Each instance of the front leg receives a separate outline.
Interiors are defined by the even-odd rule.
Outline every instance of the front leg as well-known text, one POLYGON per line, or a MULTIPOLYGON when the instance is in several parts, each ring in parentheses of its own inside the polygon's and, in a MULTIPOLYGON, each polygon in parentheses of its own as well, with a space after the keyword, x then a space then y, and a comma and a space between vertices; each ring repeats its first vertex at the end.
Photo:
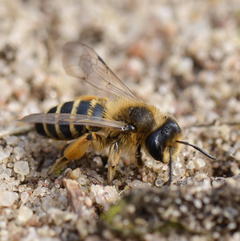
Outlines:
POLYGON ((120 159, 120 152, 119 147, 117 142, 114 142, 110 147, 109 151, 108 164, 108 183, 111 183, 113 180, 115 175, 116 169, 116 167, 120 159))

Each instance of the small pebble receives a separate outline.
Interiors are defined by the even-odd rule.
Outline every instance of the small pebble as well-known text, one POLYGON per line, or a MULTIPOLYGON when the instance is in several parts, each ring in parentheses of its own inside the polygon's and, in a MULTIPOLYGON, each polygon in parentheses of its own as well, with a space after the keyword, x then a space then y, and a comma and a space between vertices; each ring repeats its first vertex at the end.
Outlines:
POLYGON ((77 168, 75 169, 71 172, 70 177, 71 178, 75 180, 79 178, 81 174, 81 172, 80 168, 77 168))
POLYGON ((28 162, 24 161, 19 161, 15 163, 14 166, 14 171, 19 174, 23 176, 28 174, 29 172, 29 167, 28 162))
POLYGON ((0 150, 0 161, 1 161, 5 158, 9 157, 12 151, 12 148, 8 146, 9 147, 7 147, 2 150, 0 150))
POLYGON ((164 183, 164 179, 162 178, 157 178, 155 181, 155 185, 158 187, 162 186, 164 183))
POLYGON ((92 203, 93 204, 91 199, 89 197, 85 197, 85 203, 88 207, 92 207, 92 203))
POLYGON ((50 212, 48 212, 51 218, 57 226, 59 226, 63 224, 63 223, 68 221, 72 219, 74 214, 66 211, 62 211, 58 209, 54 208, 53 208, 48 211, 50 212))
POLYGON ((11 207, 17 199, 17 196, 19 196, 15 193, 11 191, 1 191, 0 189, 0 206, 7 207, 11 207))
POLYGON ((194 201, 193 201, 195 206, 197 209, 201 209, 202 207, 202 202, 198 199, 194 199, 194 201))
POLYGON ((186 166, 187 169, 193 170, 195 167, 194 162, 193 161, 189 161, 187 165, 186 166))
POLYGON ((19 141, 19 138, 16 136, 8 136, 10 137, 6 138, 5 139, 8 145, 13 146, 17 145, 19 141))
POLYGON ((96 203, 101 205, 105 204, 105 200, 104 196, 99 194, 100 195, 96 195, 95 197, 96 203))
POLYGON ((26 192, 22 192, 20 196, 21 200, 24 204, 28 201, 29 197, 29 194, 26 192))
POLYGON ((18 217, 18 219, 22 222, 26 222, 30 219, 31 219, 33 215, 33 211, 29 208, 25 206, 21 206, 19 210, 18 217))
POLYGON ((55 201, 50 197, 48 196, 44 198, 42 203, 42 207, 45 212, 48 212, 51 208, 55 207, 55 203, 56 205, 55 201))
POLYGON ((187 206, 183 205, 181 205, 180 208, 179 208, 182 213, 187 213, 188 209, 187 206))
POLYGON ((103 167, 103 165, 102 158, 99 156, 95 157, 94 156, 93 161, 96 163, 97 167, 101 168, 99 167, 103 167))
POLYGON ((14 147, 13 151, 16 155, 16 160, 20 160, 25 154, 25 150, 22 148, 17 146, 15 147, 14 147))

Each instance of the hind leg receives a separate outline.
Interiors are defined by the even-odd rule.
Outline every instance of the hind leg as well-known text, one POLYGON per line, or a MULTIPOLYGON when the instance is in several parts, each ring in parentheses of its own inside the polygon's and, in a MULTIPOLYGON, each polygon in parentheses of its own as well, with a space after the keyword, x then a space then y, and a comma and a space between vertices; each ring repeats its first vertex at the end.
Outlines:
POLYGON ((100 149, 104 148, 106 144, 105 142, 105 138, 95 133, 86 133, 68 146, 65 149, 63 157, 57 160, 55 164, 53 165, 49 171, 49 174, 54 174, 56 171, 61 169, 71 161, 69 160, 76 160, 81 158, 85 153, 91 144, 93 144, 97 143, 100 149))

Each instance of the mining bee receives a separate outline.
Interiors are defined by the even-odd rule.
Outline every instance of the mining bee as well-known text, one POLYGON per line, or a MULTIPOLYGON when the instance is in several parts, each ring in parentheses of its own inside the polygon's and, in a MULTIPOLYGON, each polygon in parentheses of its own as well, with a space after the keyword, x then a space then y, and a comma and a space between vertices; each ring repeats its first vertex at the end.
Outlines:
POLYGON ((100 151, 104 148, 109 147, 108 168, 108 182, 111 183, 114 178, 117 165, 119 161, 121 152, 131 157, 134 164, 139 167, 143 167, 142 150, 149 156, 164 163, 169 163, 169 185, 171 184, 172 178, 172 160, 176 159, 179 153, 182 144, 191 146, 212 159, 217 159, 196 146, 183 141, 183 132, 174 118, 168 115, 164 114, 154 106, 146 104, 133 94, 129 88, 117 77, 97 54, 93 49, 84 44, 75 42, 71 42, 66 44, 63 49, 63 65, 67 74, 78 78, 85 81, 98 89, 113 95, 111 99, 103 98, 99 98, 95 96, 82 96, 73 101, 63 103, 50 109, 46 114, 33 114, 25 117, 20 121, 32 123, 35 123, 37 133, 46 137, 59 140, 69 140, 76 139, 65 150, 63 155, 51 168, 49 172, 51 174, 62 168, 71 160, 80 159, 91 145, 95 150, 100 151))

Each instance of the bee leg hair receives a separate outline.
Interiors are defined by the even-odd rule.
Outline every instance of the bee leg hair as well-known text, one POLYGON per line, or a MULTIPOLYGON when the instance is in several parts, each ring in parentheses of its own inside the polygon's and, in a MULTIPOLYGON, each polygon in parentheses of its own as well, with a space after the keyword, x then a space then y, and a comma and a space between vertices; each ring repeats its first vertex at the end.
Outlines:
POLYGON ((109 152, 108 163, 108 183, 111 183, 113 180, 115 175, 116 169, 116 167, 119 161, 120 157, 120 153, 119 149, 118 144, 119 143, 115 142, 110 146, 109 152))
POLYGON ((104 146, 103 138, 99 135, 95 133, 86 133, 68 146, 66 148, 64 151, 64 156, 57 160, 55 164, 53 165, 49 171, 49 174, 54 174, 56 171, 61 169, 71 161, 69 160, 75 160, 79 159, 84 155, 86 151, 92 143, 99 142, 101 143, 101 146, 104 146))

